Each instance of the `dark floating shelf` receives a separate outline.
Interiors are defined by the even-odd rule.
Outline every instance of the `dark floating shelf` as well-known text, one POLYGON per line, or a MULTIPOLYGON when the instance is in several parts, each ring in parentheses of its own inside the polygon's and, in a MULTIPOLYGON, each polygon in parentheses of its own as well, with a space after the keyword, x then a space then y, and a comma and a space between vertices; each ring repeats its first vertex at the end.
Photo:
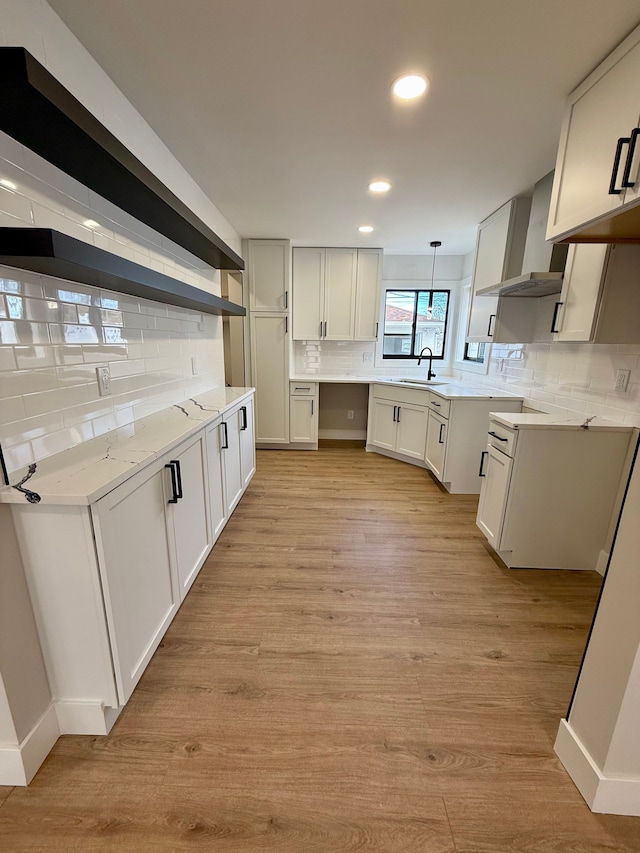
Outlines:
POLYGON ((0 129, 106 199, 216 268, 242 270, 244 266, 243 260, 178 198, 23 47, 0 47, 0 129))
POLYGON ((238 316, 247 315, 244 307, 182 282, 57 231, 43 228, 22 228, 2 227, 0 231, 0 264, 133 295, 139 297, 217 315, 238 316))

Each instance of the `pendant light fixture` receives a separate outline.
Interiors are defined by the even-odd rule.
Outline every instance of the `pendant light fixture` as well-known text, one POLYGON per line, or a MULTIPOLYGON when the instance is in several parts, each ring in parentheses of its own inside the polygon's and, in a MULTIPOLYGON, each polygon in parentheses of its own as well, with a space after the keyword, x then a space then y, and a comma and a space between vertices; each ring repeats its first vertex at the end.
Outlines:
MULTIPOLYGON (((431 290, 434 291, 435 273, 436 259, 437 249, 442 245, 441 241, 435 240, 430 242, 430 245, 433 249, 433 260, 432 271, 431 290)), ((431 305, 428 311, 429 319, 431 319, 433 309, 431 305)), ((430 302, 432 302, 433 297, 431 297, 430 302)))

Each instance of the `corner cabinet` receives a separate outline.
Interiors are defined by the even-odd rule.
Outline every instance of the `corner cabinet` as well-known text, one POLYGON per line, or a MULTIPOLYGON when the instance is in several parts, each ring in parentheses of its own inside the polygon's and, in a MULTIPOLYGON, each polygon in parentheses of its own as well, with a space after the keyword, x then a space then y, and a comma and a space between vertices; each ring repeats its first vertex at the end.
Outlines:
POLYGON ((62 734, 106 734, 128 699, 255 470, 252 436, 252 395, 247 395, 222 415, 89 505, 10 504, 53 698, 62 734))
POLYGON ((478 295, 478 291, 499 283, 521 273, 531 203, 531 199, 524 197, 518 197, 512 199, 496 211, 479 225, 476 246, 470 308, 466 338, 467 342, 492 342, 499 297, 478 295))
POLYGON ((418 390, 375 384, 370 386, 369 413, 367 435, 367 445, 374 449, 388 451, 399 458, 424 462, 425 445, 427 430, 428 411, 426 405, 428 401, 428 392, 418 390))
MULTIPOLYGON (((556 241, 576 236, 580 230, 615 211, 634 206, 640 201, 640 183, 638 179, 640 158, 640 26, 568 97, 559 146, 547 232, 547 239, 556 241)), ((607 242, 605 230, 601 235, 602 242, 607 242)), ((591 241, 597 238, 592 233, 591 241)))
POLYGON ((382 249, 328 248, 293 248, 292 316, 294 340, 375 340, 377 336, 380 289, 382 270, 382 249))

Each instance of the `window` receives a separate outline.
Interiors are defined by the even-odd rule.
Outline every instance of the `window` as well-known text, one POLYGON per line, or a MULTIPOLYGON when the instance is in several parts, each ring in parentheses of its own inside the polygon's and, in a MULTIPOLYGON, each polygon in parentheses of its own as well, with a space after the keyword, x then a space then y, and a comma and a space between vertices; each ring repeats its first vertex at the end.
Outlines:
POLYGON ((464 347, 463 360, 481 364, 484 363, 486 344, 484 343, 471 343, 467 342, 464 347))
POLYGON ((425 290, 403 289, 403 290, 386 290, 383 338, 383 359, 416 359, 425 345, 432 349, 434 359, 443 359, 445 352, 450 292, 449 290, 425 290))

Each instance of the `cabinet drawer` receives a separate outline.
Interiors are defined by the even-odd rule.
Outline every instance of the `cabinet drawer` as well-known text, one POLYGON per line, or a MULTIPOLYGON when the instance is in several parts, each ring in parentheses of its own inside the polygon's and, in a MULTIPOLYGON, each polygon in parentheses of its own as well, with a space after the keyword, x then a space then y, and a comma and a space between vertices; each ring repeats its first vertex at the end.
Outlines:
POLYGON ((518 433, 517 431, 498 423, 490 419, 488 433, 488 441, 489 445, 499 450, 508 456, 513 457, 515 452, 518 433))
POLYGON ((313 382, 298 382, 290 381, 290 396, 313 396, 317 395, 318 387, 317 383, 313 382))
POLYGON ((449 419, 450 413, 451 401, 430 392, 429 406, 430 410, 435 412, 445 418, 449 419))

